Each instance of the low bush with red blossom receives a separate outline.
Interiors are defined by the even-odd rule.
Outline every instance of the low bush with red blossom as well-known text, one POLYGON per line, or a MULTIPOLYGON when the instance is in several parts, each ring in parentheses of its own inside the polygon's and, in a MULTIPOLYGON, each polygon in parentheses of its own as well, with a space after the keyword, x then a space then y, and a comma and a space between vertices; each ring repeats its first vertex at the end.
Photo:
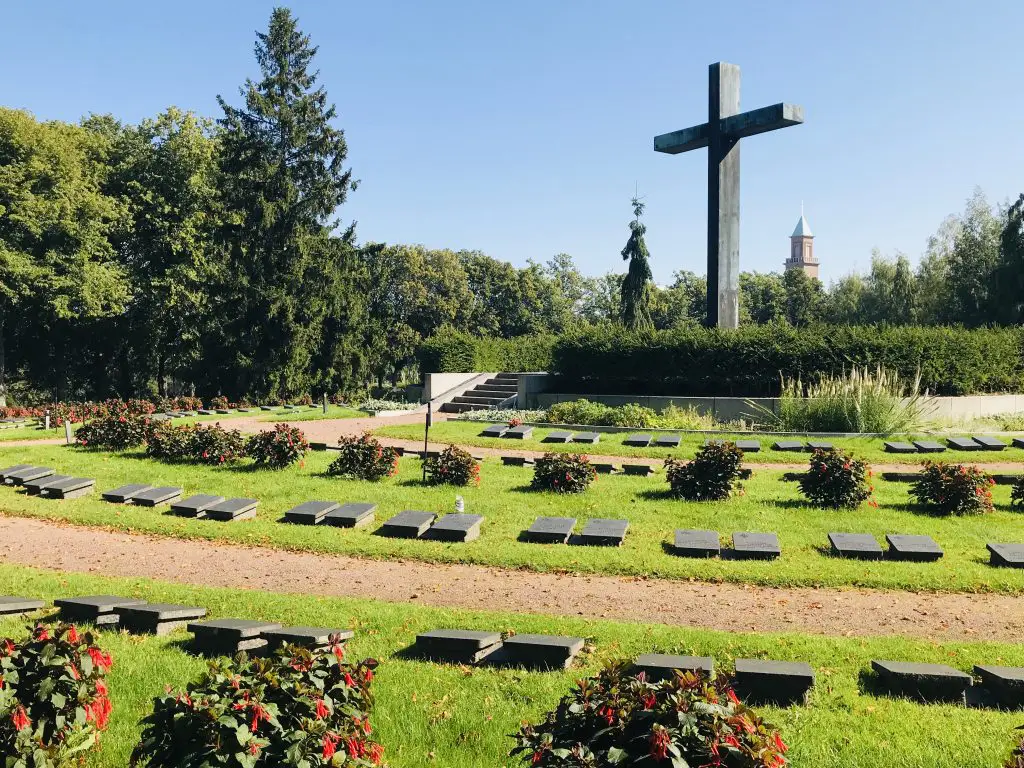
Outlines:
POLYGON ((226 409, 230 406, 229 399, 225 396, 220 395, 210 398, 209 404, 211 409, 219 409, 221 410, 226 409))
POLYGON ((244 654, 212 662, 206 676, 179 692, 169 691, 154 700, 153 711, 142 720, 142 737, 133 752, 130 765, 151 768, 179 768, 184 765, 223 766, 230 768, 268 768, 280 766, 326 766, 356 768, 384 765, 382 746, 373 740, 369 714, 372 707, 371 685, 377 663, 373 658, 354 663, 346 661, 344 647, 335 642, 329 650, 316 652, 288 645, 269 658, 250 659, 244 654))
POLYGON ((35 768, 67 768, 80 765, 86 752, 97 746, 100 731, 106 728, 112 712, 105 676, 112 666, 112 656, 96 644, 93 634, 66 624, 51 626, 39 624, 35 627, 28 638, 20 641, 5 639, 0 642, 0 749, 7 766, 31 766, 35 768))
POLYGON ((393 476, 398 472, 398 452, 393 448, 384 446, 368 432, 358 436, 342 436, 339 440, 338 455, 329 466, 327 472, 330 475, 362 480, 377 481, 393 476))
MULTIPOLYGON (((854 509, 870 498, 874 489, 871 483, 872 471, 866 462, 838 449, 833 448, 825 450, 815 450, 811 458, 808 471, 799 481, 800 490, 814 506, 831 509, 854 509)), ((872 501, 873 507, 878 504, 872 501)))
POLYGON ((448 485, 463 486, 480 484, 480 466, 477 460, 468 452, 454 445, 450 445, 435 457, 429 458, 425 461, 426 480, 429 485, 448 485))
POLYGON ((302 430, 284 423, 274 425, 273 430, 265 430, 248 438, 245 447, 246 454, 258 465, 276 469, 282 469, 302 460, 309 449, 309 444, 302 430))
POLYGON ((730 441, 716 441, 708 443, 700 448, 693 459, 685 462, 669 459, 665 460, 666 477, 673 496, 690 501, 719 501, 728 499, 732 494, 741 491, 740 475, 742 467, 743 451, 730 441))
POLYGON ((994 479, 987 473, 976 466, 955 465, 930 461, 925 463, 920 478, 911 485, 910 493, 917 501, 935 514, 944 515, 960 515, 981 514, 993 511, 992 495, 991 488, 994 484, 994 479))
POLYGON ((530 487, 536 490, 548 490, 560 493, 580 493, 585 491, 596 478, 596 471, 585 454, 576 455, 569 454, 548 453, 535 460, 534 475, 530 487))
POLYGON ((124 450, 144 445, 150 430, 151 419, 147 416, 124 414, 111 414, 93 419, 78 429, 75 435, 77 443, 84 447, 114 450, 124 450))
POLYGON ((1024 506, 1024 478, 1019 478, 1014 484, 1011 490, 1011 506, 1016 507, 1024 506))
POLYGON ((727 677, 719 676, 712 680, 694 673, 678 673, 658 683, 647 682, 643 674, 627 675, 625 663, 607 666, 598 676, 578 681, 573 691, 538 725, 525 725, 517 735, 511 756, 521 756, 526 763, 543 768, 611 768, 615 766, 720 766, 724 768, 781 768, 789 763, 784 756, 788 748, 777 731, 739 701, 727 677))
POLYGON ((148 456, 166 461, 194 462, 215 465, 234 463, 245 456, 245 439, 238 430, 226 430, 218 423, 213 425, 197 424, 175 425, 165 420, 151 425, 146 437, 146 452, 148 456))

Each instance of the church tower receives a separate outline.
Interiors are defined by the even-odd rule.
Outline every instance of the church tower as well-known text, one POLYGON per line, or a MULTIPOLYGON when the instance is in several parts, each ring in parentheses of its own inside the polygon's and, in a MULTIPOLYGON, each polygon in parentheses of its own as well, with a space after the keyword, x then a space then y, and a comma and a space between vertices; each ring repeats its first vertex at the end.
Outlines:
POLYGON ((801 216, 790 238, 791 242, 789 258, 785 261, 785 270, 802 269, 810 277, 819 278, 819 264, 814 255, 813 234, 802 211, 801 216))

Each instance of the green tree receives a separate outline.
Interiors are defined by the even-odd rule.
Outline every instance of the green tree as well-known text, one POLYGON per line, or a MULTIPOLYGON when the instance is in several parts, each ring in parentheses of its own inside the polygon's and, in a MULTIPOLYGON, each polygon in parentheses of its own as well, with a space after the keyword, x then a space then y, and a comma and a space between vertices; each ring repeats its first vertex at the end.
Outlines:
POLYGON ((644 238, 646 227, 640 221, 645 205, 635 196, 632 201, 635 218, 630 224, 630 236, 621 253, 623 260, 629 260, 628 272, 622 283, 620 295, 620 312, 623 324, 629 329, 641 331, 653 330, 653 325, 650 314, 650 306, 653 276, 649 263, 649 253, 644 238))
POLYGON ((952 291, 951 300, 952 319, 969 327, 982 326, 997 319, 990 297, 993 275, 999 263, 1000 240, 1003 228, 1001 220, 995 213, 980 190, 976 190, 973 196, 969 199, 955 237, 949 261, 949 280, 952 291))
POLYGON ((995 273, 995 278, 992 290, 996 310, 999 314, 999 319, 1006 323, 1015 324, 1024 321, 1024 194, 1021 194, 1015 203, 1008 209, 1000 240, 1000 261, 995 273))
POLYGON ((825 302, 827 307, 824 313, 830 323, 841 325, 856 325, 864 322, 862 315, 863 296, 867 289, 864 278, 860 275, 854 273, 841 278, 830 286, 825 302))
POLYGON ((819 280, 808 276, 803 269, 788 269, 783 276, 783 281, 786 293, 786 319, 791 325, 800 327, 809 325, 820 320, 823 301, 823 289, 819 280))
POLYGON ((954 322, 953 309, 952 286, 950 280, 950 263, 960 223, 959 217, 950 214, 942 223, 936 233, 929 238, 925 252, 920 261, 916 270, 917 300, 917 321, 924 325, 940 325, 954 322))
POLYGON ((625 275, 620 273, 609 272, 601 276, 593 279, 587 286, 582 303, 581 315, 586 322, 593 324, 621 322, 621 293, 625 275))
POLYGON ((739 276, 740 302, 740 312, 744 322, 751 322, 759 325, 782 321, 785 317, 786 305, 786 291, 782 275, 776 272, 766 273, 741 272, 739 276))
POLYGON ((907 258, 903 253, 897 255, 891 293, 891 299, 890 322, 897 325, 907 325, 914 324, 916 320, 916 298, 917 290, 916 283, 907 258))

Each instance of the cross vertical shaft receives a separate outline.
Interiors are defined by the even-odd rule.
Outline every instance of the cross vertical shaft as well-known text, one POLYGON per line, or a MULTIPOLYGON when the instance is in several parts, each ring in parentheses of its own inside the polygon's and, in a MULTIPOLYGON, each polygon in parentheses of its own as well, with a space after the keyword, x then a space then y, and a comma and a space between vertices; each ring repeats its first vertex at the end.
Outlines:
POLYGON ((709 327, 738 328, 738 303, 740 188, 740 141, 721 130, 722 119, 738 114, 740 107, 740 70, 738 66, 726 63, 716 63, 709 67, 708 208, 707 280, 708 286, 706 323, 709 327))

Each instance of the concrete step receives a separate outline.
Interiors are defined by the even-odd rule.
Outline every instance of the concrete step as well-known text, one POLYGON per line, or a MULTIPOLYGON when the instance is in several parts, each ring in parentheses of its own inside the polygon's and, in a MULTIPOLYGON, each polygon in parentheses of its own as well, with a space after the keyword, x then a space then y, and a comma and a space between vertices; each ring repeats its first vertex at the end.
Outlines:
POLYGON ((464 393, 467 395, 479 396, 498 397, 505 398, 517 394, 516 390, 502 389, 486 386, 478 386, 464 393))
POLYGON ((515 373, 504 372, 496 374, 496 378, 501 379, 507 380, 511 380, 517 382, 521 374, 515 373))
POLYGON ((463 404, 478 405, 484 407, 489 407, 499 405, 505 398, 482 397, 478 397, 470 395, 464 395, 453 398, 452 402, 463 404))
POLYGON ((445 402, 440 406, 439 411, 447 413, 463 413, 478 409, 477 407, 471 404, 462 404, 451 402, 445 402))
POLYGON ((487 380, 482 384, 476 386, 485 386, 491 388, 500 389, 514 392, 518 391, 518 383, 511 383, 506 380, 496 379, 492 378, 487 380))

